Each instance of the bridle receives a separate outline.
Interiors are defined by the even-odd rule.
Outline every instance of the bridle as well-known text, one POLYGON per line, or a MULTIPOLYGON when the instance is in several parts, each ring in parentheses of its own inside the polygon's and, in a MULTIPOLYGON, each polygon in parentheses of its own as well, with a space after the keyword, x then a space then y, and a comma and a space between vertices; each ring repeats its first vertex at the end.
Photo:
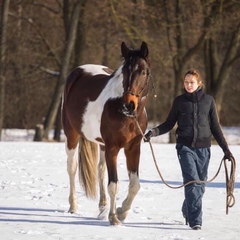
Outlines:
POLYGON ((141 93, 144 91, 145 87, 143 87, 141 91, 138 93, 132 92, 134 91, 129 91, 129 90, 124 92, 123 95, 129 94, 133 96, 140 97, 141 93))

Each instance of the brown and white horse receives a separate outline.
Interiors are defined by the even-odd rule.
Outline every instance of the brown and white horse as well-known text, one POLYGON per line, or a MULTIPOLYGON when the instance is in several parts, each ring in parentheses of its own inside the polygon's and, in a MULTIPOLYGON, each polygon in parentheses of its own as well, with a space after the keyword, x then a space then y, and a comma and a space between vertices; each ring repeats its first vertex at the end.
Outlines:
POLYGON ((123 64, 114 72, 104 66, 90 64, 79 66, 70 73, 67 79, 63 97, 62 114, 62 119, 63 127, 66 138, 67 168, 70 181, 70 192, 69 199, 70 207, 69 212, 73 213, 77 211, 77 204, 75 186, 75 175, 79 164, 79 178, 87 197, 95 198, 97 194, 97 183, 99 183, 100 194, 99 207, 99 217, 103 218, 107 208, 107 198, 104 183, 105 170, 107 165, 108 179, 108 191, 110 198, 110 207, 108 217, 111 225, 118 225, 125 219, 130 208, 133 200, 140 188, 138 171, 139 169, 140 147, 142 135, 136 123, 137 120, 142 131, 145 132, 147 125, 147 116, 145 108, 149 87, 150 69, 148 57, 148 48, 146 43, 142 42, 140 49, 134 50, 128 48, 123 41, 121 45, 121 52, 124 59, 123 64), (122 147, 126 157, 127 168, 129 177, 129 185, 128 194, 120 207, 116 209, 116 195, 118 191, 117 156, 122 147))

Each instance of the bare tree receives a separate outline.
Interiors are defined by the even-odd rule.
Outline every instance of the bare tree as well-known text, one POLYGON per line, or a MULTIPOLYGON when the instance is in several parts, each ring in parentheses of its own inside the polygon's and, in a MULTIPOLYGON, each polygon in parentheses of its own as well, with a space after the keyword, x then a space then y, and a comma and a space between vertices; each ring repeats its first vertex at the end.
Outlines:
MULTIPOLYGON (((65 46, 62 62, 61 67, 60 76, 59 76, 57 85, 55 89, 54 95, 47 114, 46 118, 44 122, 44 132, 43 137, 47 139, 48 139, 49 132, 52 128, 56 118, 60 103, 61 103, 61 98, 63 91, 65 83, 66 78, 69 70, 70 61, 73 49, 74 49, 74 45, 77 31, 78 21, 80 13, 81 8, 83 1, 77 1, 77 3, 73 6, 73 10, 69 24, 69 31, 67 35, 67 40, 65 46)), ((65 2, 68 4, 68 1, 65 2)))
POLYGON ((221 113, 222 104, 224 95, 231 71, 234 64, 240 57, 240 20, 239 15, 233 15, 234 10, 240 10, 240 4, 233 1, 229 1, 225 4, 216 4, 212 6, 217 10, 219 16, 217 20, 214 24, 216 30, 211 32, 206 39, 204 45, 204 60, 206 76, 207 81, 206 82, 207 91, 213 95, 216 101, 219 113, 221 113))
POLYGON ((6 42, 7 26, 8 18, 9 6, 10 0, 6 0, 2 2, 1 9, 1 15, 0 34, 0 141, 1 139, 2 131, 4 115, 4 109, 5 91, 5 77, 4 72, 6 57, 6 50, 7 46, 6 42))
MULTIPOLYGON (((169 1, 165 0, 164 2, 166 23, 167 30, 166 28, 168 42, 168 46, 170 50, 172 59, 172 63, 174 74, 174 85, 173 98, 177 96, 180 92, 182 84, 181 83, 181 79, 186 69, 190 64, 193 58, 202 48, 206 38, 213 26, 212 25, 213 20, 216 18, 218 12, 213 3, 211 7, 206 9, 207 0, 201 0, 201 4, 198 2, 194 2, 192 6, 187 9, 191 11, 187 17, 186 5, 183 1, 179 0, 176 1, 174 6, 172 5, 169 6, 169 1), (174 15, 172 15, 172 11, 174 8, 174 15), (190 18, 191 22, 187 21, 188 18, 190 18), (198 9, 197 11, 192 9, 198 9), (192 16, 194 11, 194 17, 192 16)), ((170 142, 175 142, 175 137, 173 133, 176 130, 173 130, 170 135, 170 142)))
MULTIPOLYGON (((174 84, 174 97, 179 94, 181 83, 180 79, 182 78, 183 74, 186 70, 186 68, 191 60, 195 54, 201 50, 204 42, 207 35, 210 31, 212 26, 212 20, 216 17, 217 13, 216 8, 212 7, 209 11, 205 11, 205 7, 207 0, 202 0, 202 6, 198 4, 198 8, 202 7, 204 13, 201 20, 201 16, 194 18, 196 19, 191 18, 193 24, 197 22, 200 24, 200 31, 198 32, 194 31, 194 27, 187 26, 188 21, 186 21, 184 14, 186 7, 182 0, 177 0, 175 6, 175 14, 173 24, 169 19, 171 18, 167 4, 169 4, 169 1, 165 0, 165 10, 167 26, 168 45, 170 50, 172 53, 172 62, 175 79, 174 84), (190 27, 192 31, 187 31, 190 27), (175 36, 170 36, 172 32, 175 36)), ((193 12, 196 14, 196 11, 190 11, 193 12)), ((201 14, 199 9, 198 13, 201 14)))
MULTIPOLYGON (((85 21, 84 17, 86 0, 84 0, 81 5, 80 14, 81 17, 78 18, 78 24, 77 29, 74 46, 74 50, 73 54, 74 56, 73 67, 75 67, 81 64, 82 63, 83 55, 83 51, 85 47, 86 43, 86 32, 85 21)), ((61 120, 61 105, 59 105, 57 115, 56 114, 54 133, 53 140, 58 141, 62 140, 61 139, 61 131, 62 127, 61 120)), ((67 15, 69 15, 69 4, 67 0, 64 9, 64 23, 66 35, 67 39, 69 33, 68 31, 69 19, 67 15)), ((69 66, 70 69, 73 66, 69 66)))
MULTIPOLYGON (((77 34, 66 73, 74 67, 83 63, 99 63, 105 64, 114 69, 120 62, 119 45, 123 40, 133 47, 137 46, 143 40, 147 42, 150 50, 151 58, 151 70, 158 96, 154 98, 153 93, 149 94, 149 103, 147 107, 149 120, 158 123, 164 120, 174 98, 180 91, 182 74, 190 67, 195 67, 200 69, 206 79, 206 90, 217 99, 217 105, 221 104, 221 96, 225 96, 222 106, 221 120, 223 124, 239 124, 240 111, 236 103, 240 101, 238 84, 239 80, 238 68, 239 62, 239 10, 240 1, 232 0, 200 0, 192 1, 190 5, 188 0, 163 1, 141 0, 120 1, 110 0, 97 1, 93 0, 80 0, 82 4, 78 21, 77 34), (237 113, 229 116, 232 111, 237 113)), ((54 139, 58 141, 61 129, 60 114, 60 104, 59 95, 55 94, 55 90, 60 89, 59 82, 65 83, 63 66, 66 66, 64 60, 68 42, 74 9, 78 0, 50 0, 46 2, 38 1, 20 0, 22 1, 12 1, 9 5, 7 37, 7 55, 4 55, 6 64, 0 64, 1 72, 5 79, 5 89, 1 87, 0 92, 5 91, 4 103, 4 113, 0 113, 0 119, 4 119, 1 128, 20 128, 33 129, 39 122, 42 135, 45 127, 52 125, 49 129, 55 128, 54 139), (58 110, 50 111, 54 105, 58 110), (57 96, 58 100, 51 100, 57 96)), ((0 6, 2 10, 6 1, 0 1, 0 6)), ((1 46, 0 50, 5 51, 1 46)))

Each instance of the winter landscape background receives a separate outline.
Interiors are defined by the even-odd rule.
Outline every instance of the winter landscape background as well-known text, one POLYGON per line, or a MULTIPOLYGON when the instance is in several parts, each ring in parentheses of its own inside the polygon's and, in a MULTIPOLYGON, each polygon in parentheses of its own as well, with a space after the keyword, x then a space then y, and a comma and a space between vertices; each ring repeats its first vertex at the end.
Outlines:
MULTIPOLYGON (((189 239, 214 240, 222 239, 227 240, 236 240, 240 238, 239 222, 240 218, 240 173, 239 169, 240 149, 240 128, 230 127, 223 130, 237 163, 235 189, 234 194, 236 201, 234 207, 229 209, 230 214, 226 215, 226 200, 225 173, 223 167, 217 179, 207 185, 203 201, 203 226, 201 231, 194 231, 184 224, 184 220, 180 211, 183 198, 183 189, 173 190, 164 185, 160 179, 156 170, 148 143, 142 143, 142 147, 140 167, 140 178, 141 188, 133 203, 127 219, 121 226, 109 226, 108 220, 98 220, 98 201, 88 200, 78 184, 77 190, 79 209, 77 214, 68 214, 68 195, 69 187, 66 166, 66 158, 64 142, 57 143, 53 142, 32 142, 34 131, 4 130, 3 135, 3 140, 0 144, 0 227, 2 240, 26 240, 30 239, 39 240, 67 240, 84 239, 95 240, 132 239, 136 240, 145 239, 164 239, 185 240, 189 239)), ((160 169, 165 179, 170 185, 177 186, 182 184, 181 173, 175 150, 175 144, 166 144, 169 138, 165 135, 152 140, 154 152, 160 169)), ((128 179, 123 151, 121 151, 118 160, 118 170, 120 184, 118 198, 118 206, 123 201, 127 193, 128 179)), ((212 145, 212 155, 209 170, 209 178, 215 175, 223 155, 222 151, 218 145, 212 145)))

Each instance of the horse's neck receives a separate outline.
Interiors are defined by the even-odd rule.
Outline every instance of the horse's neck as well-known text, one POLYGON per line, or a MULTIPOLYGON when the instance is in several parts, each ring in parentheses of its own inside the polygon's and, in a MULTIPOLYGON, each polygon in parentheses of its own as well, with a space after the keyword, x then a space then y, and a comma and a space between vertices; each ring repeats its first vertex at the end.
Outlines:
POLYGON ((122 80, 123 82, 123 77, 121 68, 117 69, 113 75, 112 75, 107 84, 101 93, 100 97, 104 103, 106 101, 110 98, 120 98, 123 96, 124 88, 123 90, 123 85, 122 80))
POLYGON ((122 66, 118 68, 115 72, 113 76, 110 80, 109 83, 109 87, 110 89, 118 94, 120 95, 118 96, 122 96, 124 91, 123 86, 123 80, 122 67, 124 66, 122 66))

